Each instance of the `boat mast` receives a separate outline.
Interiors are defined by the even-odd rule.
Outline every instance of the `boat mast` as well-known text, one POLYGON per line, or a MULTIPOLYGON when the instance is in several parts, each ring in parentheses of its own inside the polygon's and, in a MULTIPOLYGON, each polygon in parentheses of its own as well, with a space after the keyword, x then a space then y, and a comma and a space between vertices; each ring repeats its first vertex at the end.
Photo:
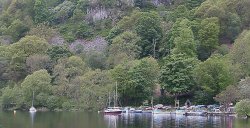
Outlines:
POLYGON ((110 93, 109 91, 109 95, 108 102, 110 108, 111 96, 110 98, 110 93))
POLYGON ((33 92, 32 102, 32 106, 33 106, 34 98, 34 90, 33 92))
POLYGON ((114 100, 114 108, 116 106, 117 102, 117 81, 116 83, 116 87, 114 100))

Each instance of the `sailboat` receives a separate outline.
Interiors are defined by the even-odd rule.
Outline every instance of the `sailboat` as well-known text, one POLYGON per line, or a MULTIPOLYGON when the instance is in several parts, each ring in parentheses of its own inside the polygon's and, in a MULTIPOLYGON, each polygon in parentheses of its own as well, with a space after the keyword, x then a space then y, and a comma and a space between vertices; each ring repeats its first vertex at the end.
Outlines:
POLYGON ((112 107, 110 107, 111 98, 110 97, 110 92, 109 95, 109 107, 104 110, 104 114, 109 114, 114 115, 123 113, 122 112, 122 110, 120 109, 121 108, 116 106, 117 102, 117 81, 116 83, 116 88, 114 98, 114 106, 112 107))
POLYGON ((34 90, 33 92, 32 105, 32 106, 29 110, 29 112, 33 113, 37 111, 33 105, 34 103, 34 90))

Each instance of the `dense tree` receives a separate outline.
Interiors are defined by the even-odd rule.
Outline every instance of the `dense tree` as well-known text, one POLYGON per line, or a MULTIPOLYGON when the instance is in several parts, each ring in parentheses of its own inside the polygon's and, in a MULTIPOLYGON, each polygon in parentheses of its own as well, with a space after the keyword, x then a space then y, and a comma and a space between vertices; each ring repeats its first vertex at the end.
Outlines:
POLYGON ((107 65, 107 61, 106 63, 107 58, 105 54, 102 52, 94 52, 94 51, 91 53, 87 53, 86 58, 85 60, 88 66, 93 69, 106 69, 107 65))
MULTIPOLYGON (((178 19, 173 25, 167 34, 163 42, 164 42, 163 47, 164 50, 162 51, 167 51, 169 55, 172 51, 175 46, 175 40, 178 45, 179 45, 178 47, 182 49, 183 45, 190 45, 191 43, 191 46, 188 46, 191 48, 194 42, 193 41, 193 33, 194 32, 190 31, 191 23, 188 19, 178 19), (181 41, 185 40, 186 37, 189 40, 184 43, 181 41), (185 33, 186 32, 188 33, 185 33)), ((194 54, 192 53, 187 53, 190 54, 194 54)), ((193 49, 189 49, 191 50, 193 49)), ((182 52, 181 50, 180 52, 182 52)))
POLYGON ((34 54, 45 54, 47 50, 49 47, 49 46, 48 42, 44 39, 34 36, 26 36, 16 43, 10 46, 11 48, 11 52, 14 54, 22 56, 26 56, 27 57, 34 54))
POLYGON ((145 58, 143 59, 138 61, 138 60, 125 63, 127 64, 122 64, 117 66, 112 70, 112 74, 115 80, 117 81, 118 85, 118 91, 121 96, 121 98, 122 104, 129 105, 137 105, 141 104, 144 100, 148 100, 153 94, 153 91, 156 85, 159 69, 158 70, 158 65, 155 60, 156 59, 150 58, 145 58))
POLYGON ((52 10, 53 22, 56 23, 61 23, 65 22, 66 19, 70 18, 73 14, 73 12, 75 8, 75 6, 73 2, 69 1, 65 0, 67 1, 65 1, 57 6, 52 10))
POLYGON ((226 87, 226 89, 221 92, 214 97, 215 100, 217 101, 227 109, 230 105, 230 104, 235 102, 239 99, 240 95, 240 92, 238 87, 236 86, 230 85, 226 87))
POLYGON ((26 32, 30 31, 29 30, 29 27, 20 20, 18 19, 16 19, 16 21, 15 19, 7 29, 5 33, 6 34, 12 36, 13 40, 13 41, 17 41, 21 38, 25 36, 26 32))
POLYGON ((176 98, 179 96, 188 94, 195 89, 195 84, 196 86, 194 79, 192 75, 193 70, 197 63, 197 60, 194 58, 190 58, 183 54, 173 54, 169 56, 165 58, 164 57, 163 63, 160 70, 160 78, 159 78, 161 86, 165 91, 176 98))
POLYGON ((201 3, 205 1, 206 0, 187 0, 187 7, 190 9, 200 6, 201 3))
POLYGON ((49 42, 51 38, 57 35, 58 35, 58 34, 57 30, 52 28, 47 25, 42 23, 43 24, 39 24, 34 27, 33 26, 27 34, 28 35, 36 36, 47 40, 49 42))
POLYGON ((249 95, 250 87, 250 77, 245 77, 247 78, 243 79, 240 81, 238 86, 239 86, 240 95, 239 93, 240 96, 240 99, 250 99, 250 93, 249 95))
POLYGON ((49 71, 53 70, 52 69, 52 63, 50 59, 47 55, 36 55, 38 54, 30 56, 26 59, 26 63, 27 69, 29 73, 34 73, 32 72, 37 71, 41 69, 45 69, 49 71))
POLYGON ((27 57, 28 57, 35 54, 45 54, 45 53, 49 46, 46 40, 39 38, 35 36, 27 36, 21 39, 16 43, 10 45, 5 49, 9 51, 7 52, 5 52, 4 55, 7 60, 9 60, 9 62, 6 74, 4 75, 8 77, 8 79, 13 80, 17 82, 19 80, 25 78, 25 77, 27 74, 26 61, 27 57))
POLYGON ((201 28, 198 33, 199 37, 199 42, 200 40, 199 47, 198 52, 199 52, 198 56, 200 60, 205 60, 211 55, 213 51, 218 45, 219 40, 218 40, 220 29, 218 22, 218 18, 214 17, 215 18, 209 18, 202 20, 201 24, 201 28), (205 53, 207 54, 204 54, 205 53))
POLYGON ((42 70, 37 71, 32 74, 27 76, 21 84, 22 89, 23 88, 25 100, 26 101, 30 104, 32 100, 32 92, 34 91, 36 97, 39 93, 42 93, 51 94, 51 91, 52 87, 50 83, 51 83, 51 77, 46 70, 42 69, 42 70))
POLYGON ((87 110, 100 109, 106 106, 107 106, 107 102, 109 91, 110 93, 114 92, 115 87, 114 89, 115 82, 113 82, 111 77, 108 71, 102 71, 98 69, 97 70, 91 71, 85 74, 84 76, 80 77, 80 81, 78 81, 81 86, 80 91, 81 98, 79 99, 81 104, 79 104, 80 106, 87 110))
POLYGON ((139 57, 139 47, 137 44, 140 39, 136 34, 132 32, 127 31, 116 37, 112 40, 112 44, 109 47, 109 56, 108 60, 111 67, 112 66, 117 65, 127 60, 131 60, 139 57))
POLYGON ((229 65, 225 62, 227 62, 223 57, 218 55, 215 55, 213 56, 204 62, 200 63, 194 70, 194 76, 195 80, 199 86, 205 93, 209 95, 209 97, 199 97, 209 99, 209 102, 207 103, 212 103, 213 101, 213 97, 217 94, 221 92, 223 90, 233 82, 232 75, 230 72, 229 65))
POLYGON ((243 116, 247 116, 249 119, 250 115, 250 100, 248 99, 244 99, 246 100, 242 100, 236 104, 236 111, 238 115, 243 116))
POLYGON ((24 98, 23 93, 21 88, 17 86, 13 87, 15 88, 7 87, 2 89, 1 103, 4 109, 13 109, 22 108, 23 106, 24 100, 25 102, 24 98))
POLYGON ((238 65, 236 64, 240 65, 240 67, 244 73, 245 75, 249 75, 250 73, 250 51, 249 53, 250 47, 249 41, 250 39, 250 31, 244 31, 236 40, 234 45, 231 51, 230 52, 230 58, 233 64, 234 65, 238 65))
POLYGON ((50 13, 46 5, 46 1, 44 0, 35 0, 34 5, 34 14, 35 12, 34 17, 34 22, 36 23, 40 23, 44 22, 49 21, 50 13))
POLYGON ((62 46, 53 46, 53 47, 47 50, 47 53, 52 60, 57 61, 58 59, 71 56, 72 54, 68 49, 62 46))
POLYGON ((196 57, 197 53, 196 55, 196 44, 195 42, 193 33, 191 29, 189 28, 184 28, 179 32, 179 36, 174 39, 174 42, 175 46, 173 50, 173 54, 177 54, 181 53, 182 54, 186 54, 188 56, 192 57, 196 57))
POLYGON ((150 12, 152 13, 144 13, 138 18, 135 29, 137 34, 141 37, 141 41, 139 41, 139 45, 141 48, 141 53, 140 57, 143 57, 151 55, 152 56, 157 57, 157 56, 159 49, 159 41, 161 40, 162 36, 162 30, 160 24, 160 18, 158 14, 154 12, 150 12))
POLYGON ((87 23, 83 22, 84 23, 79 24, 79 26, 76 32, 76 36, 79 38, 86 38, 91 37, 92 33, 92 31, 90 27, 89 27, 87 23))

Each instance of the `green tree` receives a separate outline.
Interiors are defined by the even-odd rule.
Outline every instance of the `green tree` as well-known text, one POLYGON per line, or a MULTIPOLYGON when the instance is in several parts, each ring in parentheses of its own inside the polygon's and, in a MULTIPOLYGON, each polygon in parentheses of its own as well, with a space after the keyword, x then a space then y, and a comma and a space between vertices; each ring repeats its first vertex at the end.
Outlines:
POLYGON ((36 23, 40 23, 44 22, 49 21, 50 13, 47 7, 45 0, 35 0, 34 5, 34 14, 35 12, 34 17, 34 22, 36 23))
POLYGON ((15 19, 7 29, 5 33, 6 35, 10 35, 13 39, 14 42, 19 40, 21 38, 25 36, 26 32, 30 31, 29 30, 29 27, 20 20, 18 19, 16 19, 16 21, 15 19))
POLYGON ((42 92, 46 94, 51 94, 52 89, 51 82, 51 77, 46 70, 42 69, 42 70, 37 71, 32 74, 27 76, 21 84, 21 86, 23 89, 25 100, 27 102, 30 104, 31 104, 32 94, 34 90, 35 96, 42 92))
MULTIPOLYGON (((191 52, 191 47, 194 45, 190 45, 194 43, 192 37, 193 37, 193 33, 194 32, 190 31, 191 26, 191 22, 187 19, 177 19, 175 23, 172 26, 168 33, 167 33, 162 45, 163 45, 163 51, 167 51, 169 55, 172 51, 175 47, 176 42, 179 46, 178 50, 179 49, 182 47, 182 44, 185 45, 187 42, 190 46, 190 50, 191 52), (183 43, 181 42, 186 39, 184 38, 188 38, 189 41, 185 41, 185 43, 183 43)), ((193 53, 188 53, 191 54, 193 53)))
POLYGON ((240 98, 241 99, 250 99, 250 93, 249 95, 250 87, 250 77, 246 77, 245 79, 241 79, 241 80, 238 85, 239 87, 239 91, 240 93, 239 92, 240 98))
POLYGON ((127 31, 125 32, 124 32, 118 36, 117 36, 112 40, 112 44, 109 47, 109 55, 108 60, 111 67, 115 65, 117 65, 127 60, 132 60, 139 57, 139 52, 140 50, 138 45, 137 44, 140 39, 136 34, 132 32, 127 31))
POLYGON ((231 51, 230 52, 230 60, 232 61, 233 65, 239 65, 242 70, 242 71, 244 74, 246 76, 250 74, 250 51, 249 53, 250 47, 249 41, 250 39, 250 31, 243 31, 238 37, 235 41, 235 42, 231 51))
POLYGON ((8 46, 10 56, 9 57, 10 60, 8 68, 8 75, 10 80, 13 80, 17 82, 19 80, 25 78, 26 74, 27 75, 26 58, 32 55, 37 54, 43 55, 49 47, 49 45, 46 41, 46 40, 39 38, 35 36, 26 36, 18 41, 17 43, 12 44, 8 46))
POLYGON ((26 60, 26 63, 27 69, 29 73, 34 73, 32 72, 37 71, 41 69, 45 69, 51 72, 52 68, 52 63, 50 59, 47 55, 40 55, 37 54, 29 56, 26 60))
POLYGON ((141 53, 140 57, 143 57, 151 55, 152 56, 157 57, 156 54, 158 54, 159 48, 159 42, 162 38, 162 31, 160 23, 161 20, 159 16, 156 12, 152 12, 148 13, 142 13, 140 17, 138 19, 135 25, 136 25, 135 29, 137 34, 141 37, 141 41, 138 43, 141 48, 141 53))
POLYGON ((182 54, 172 54, 164 59, 160 69, 160 78, 159 78, 161 86, 165 91, 173 96, 177 99, 178 96, 186 95, 195 89, 195 85, 196 85, 192 74, 193 70, 197 63, 197 60, 194 58, 188 58, 186 55, 182 54))
POLYGON ((14 88, 8 87, 4 87, 6 88, 1 89, 2 94, 1 97, 1 103, 3 107, 1 108, 6 109, 14 109, 21 108, 24 104, 24 96, 22 90, 23 89, 17 86, 12 87, 14 88))
POLYGON ((177 19, 178 21, 178 18, 185 18, 189 19, 190 15, 190 13, 186 6, 182 5, 179 5, 174 11, 170 13, 170 18, 174 23, 177 19))
POLYGON ((199 51, 198 58, 202 60, 206 60, 212 53, 218 45, 219 40, 219 36, 220 30, 219 22, 218 18, 215 17, 211 18, 207 18, 201 21, 201 27, 198 33, 200 43, 199 44, 198 53, 199 51))
POLYGON ((58 59, 71 56, 72 54, 68 49, 62 46, 55 46, 51 47, 51 48, 47 50, 47 53, 49 56, 53 61, 57 61, 58 59))
POLYGON ((93 70, 88 72, 82 76, 78 77, 72 81, 70 88, 70 90, 68 96, 75 101, 77 106, 85 110, 99 110, 105 107, 107 102, 109 92, 113 92, 114 88, 114 83, 109 72, 104 70, 102 71, 98 69, 97 70, 93 70))
POLYGON ((233 78, 231 73, 230 72, 229 64, 227 62, 223 57, 218 55, 214 55, 214 56, 199 64, 194 70, 194 76, 195 80, 203 92, 209 95, 206 97, 199 97, 209 99, 208 102, 208 103, 212 103, 214 102, 213 97, 217 94, 221 92, 223 90, 228 86, 232 84, 234 80, 231 78, 233 78))
POLYGON ((159 71, 158 65, 155 59, 151 58, 145 58, 141 60, 137 60, 129 62, 116 66, 112 71, 112 75, 114 78, 118 83, 118 91, 121 96, 121 98, 122 104, 129 105, 141 105, 144 100, 148 100, 153 94, 153 92, 155 88, 159 71))
POLYGON ((29 56, 35 54, 45 54, 47 50, 49 47, 49 46, 48 42, 44 39, 34 36, 27 36, 23 38, 16 43, 11 45, 10 47, 12 51, 10 51, 14 54, 28 57, 29 56))
POLYGON ((195 42, 193 33, 191 29, 189 28, 183 28, 179 33, 179 37, 176 37, 174 41, 175 46, 173 50, 173 54, 177 54, 182 53, 180 54, 185 54, 191 57, 195 57, 197 55, 196 52, 196 44, 195 42))
POLYGON ((106 55, 102 52, 96 52, 92 51, 94 52, 88 53, 86 54, 86 58, 85 60, 88 66, 93 69, 106 69, 107 65, 107 59, 106 55))
POLYGON ((241 102, 236 103, 236 104, 235 108, 236 106, 236 111, 238 115, 243 116, 247 116, 248 119, 250 116, 250 100, 249 99, 245 99, 243 100, 239 101, 241 102))
POLYGON ((205 1, 206 0, 187 0, 187 7, 190 9, 192 9, 196 7, 200 6, 201 3, 205 1))
POLYGON ((84 22, 80 24, 79 24, 78 28, 76 32, 77 39, 78 38, 82 38, 80 39, 88 38, 92 36, 92 31, 93 31, 89 25, 88 27, 88 24, 84 22))
POLYGON ((65 0, 67 1, 65 1, 62 3, 58 5, 52 10, 53 22, 54 23, 62 23, 64 22, 73 15, 73 12, 75 8, 75 6, 73 2, 69 1, 65 0))
POLYGON ((227 88, 215 96, 214 99, 224 106, 226 109, 227 111, 227 109, 230 105, 230 104, 235 102, 235 101, 239 100, 240 94, 242 92, 240 92, 238 87, 236 86, 230 85, 226 87, 227 88))
POLYGON ((41 38, 45 39, 49 42, 54 36, 58 35, 58 34, 57 30, 51 27, 46 24, 40 23, 42 24, 37 24, 36 26, 31 28, 27 35, 40 37, 41 38))

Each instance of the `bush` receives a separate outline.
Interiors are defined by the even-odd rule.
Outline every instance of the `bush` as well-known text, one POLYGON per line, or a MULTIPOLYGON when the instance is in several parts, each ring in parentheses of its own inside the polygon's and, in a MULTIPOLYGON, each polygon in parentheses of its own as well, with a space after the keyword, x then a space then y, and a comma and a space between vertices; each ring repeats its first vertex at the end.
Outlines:
POLYGON ((56 108, 61 108, 61 105, 59 97, 55 96, 49 96, 46 102, 47 102, 47 106, 50 110, 54 110, 56 108))
POLYGON ((63 103, 62 106, 63 110, 71 110, 73 107, 72 103, 69 101, 67 101, 63 103))
POLYGON ((236 103, 236 107, 235 105, 236 108, 236 111, 239 116, 245 116, 250 117, 250 99, 246 99, 242 100, 240 102, 236 103))

